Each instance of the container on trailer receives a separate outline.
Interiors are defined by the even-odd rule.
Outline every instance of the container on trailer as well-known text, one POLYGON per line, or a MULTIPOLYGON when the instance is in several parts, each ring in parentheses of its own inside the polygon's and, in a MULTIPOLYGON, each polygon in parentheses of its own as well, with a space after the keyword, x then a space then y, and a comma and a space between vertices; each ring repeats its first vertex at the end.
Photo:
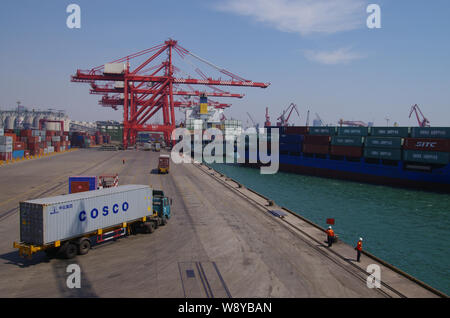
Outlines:
POLYGON ((338 127, 337 134, 340 136, 367 136, 368 134, 368 127, 338 127))
POLYGON ((400 137, 379 137, 368 136, 365 140, 365 146, 369 148, 391 148, 398 149, 402 147, 402 140, 404 140, 400 137))
POLYGON ((330 154, 332 155, 339 156, 343 156, 355 158, 359 158, 362 157, 363 149, 362 147, 347 146, 339 145, 332 145, 330 148, 330 154))
POLYGON ((304 153, 313 154, 328 154, 329 152, 329 145, 311 144, 303 144, 303 151, 304 153))
POLYGON ((358 136, 332 136, 331 139, 331 145, 340 146, 347 146, 362 147, 364 141, 364 137, 358 136))
POLYGON ((320 135, 331 136, 336 135, 336 127, 309 127, 309 134, 312 135, 320 135))
POLYGON ((304 144, 323 145, 328 145, 330 142, 330 136, 318 135, 305 135, 304 138, 304 144))
POLYGON ((411 150, 403 150, 403 160, 406 162, 418 162, 425 163, 440 164, 447 165, 450 161, 450 154, 446 152, 423 151, 411 150))
POLYGON ((367 158, 379 159, 396 160, 401 160, 402 156, 402 152, 401 149, 385 148, 364 148, 364 157, 367 158))
POLYGON ((370 131, 370 135, 372 136, 389 137, 408 137, 409 135, 409 127, 371 127, 370 131))
POLYGON ((434 138, 406 138, 404 144, 403 148, 408 150, 431 151, 446 152, 450 152, 450 139, 434 138))
POLYGON ((2 127, 0 127, 0 137, 4 135, 4 128, 2 127))
POLYGON ((303 135, 308 134, 309 130, 309 127, 303 126, 286 126, 284 130, 284 134, 291 135, 303 135))
POLYGON ((412 128, 411 129, 411 137, 414 138, 445 138, 450 139, 450 127, 414 127, 412 128))
POLYGON ((75 193, 87 191, 96 190, 98 187, 98 181, 96 176, 73 176, 69 177, 69 194, 71 193, 75 193))
POLYGON ((123 185, 125 186, 114 187, 41 199, 31 200, 20 203, 20 240, 24 243, 40 246, 77 237, 103 229, 136 220, 152 214, 152 191, 150 187, 145 185, 123 185))

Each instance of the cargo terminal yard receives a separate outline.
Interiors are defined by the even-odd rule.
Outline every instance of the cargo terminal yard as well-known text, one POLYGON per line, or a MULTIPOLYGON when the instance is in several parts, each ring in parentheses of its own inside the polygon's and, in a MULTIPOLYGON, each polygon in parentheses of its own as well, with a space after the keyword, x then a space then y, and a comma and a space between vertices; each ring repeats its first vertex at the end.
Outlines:
POLYGON ((363 255, 360 263, 356 263, 354 247, 341 242, 334 244, 332 249, 327 249, 323 230, 295 214, 275 205, 269 206, 270 199, 276 202, 276 198, 266 198, 201 164, 171 164, 169 174, 158 174, 159 152, 136 150, 114 151, 99 151, 94 148, 88 148, 1 166, 0 203, 0 297, 209 297, 354 297, 358 298, 391 297, 440 297, 444 295, 378 259, 363 255), (12 242, 19 241, 19 202, 31 199, 68 194, 68 177, 79 175, 97 175, 118 174, 121 185, 140 184, 163 190, 172 201, 172 216, 167 224, 153 233, 129 236, 93 247, 89 254, 67 260, 58 258, 50 259, 42 251, 35 254, 31 260, 20 257, 12 242), (81 289, 69 289, 66 285, 67 265, 76 263, 81 267, 81 289), (366 269, 369 264, 377 264, 381 267, 382 287, 371 289, 366 286, 367 275, 366 269), (268 211, 280 211, 274 215, 268 211), (278 215, 285 214, 282 219, 278 215))

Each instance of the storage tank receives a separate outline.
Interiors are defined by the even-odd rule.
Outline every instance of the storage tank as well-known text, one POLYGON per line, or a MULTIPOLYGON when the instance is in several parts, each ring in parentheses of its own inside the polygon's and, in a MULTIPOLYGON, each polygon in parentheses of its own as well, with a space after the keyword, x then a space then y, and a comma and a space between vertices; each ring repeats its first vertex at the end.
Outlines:
POLYGON ((38 115, 34 115, 33 122, 32 126, 34 127, 32 128, 39 129, 39 120, 43 118, 44 117, 40 114, 36 114, 38 115))
MULTIPOLYGON (((51 131, 56 131, 60 130, 60 125, 59 123, 51 122, 46 122, 44 126, 44 129, 51 131)), ((46 118, 44 119, 51 120, 56 120, 56 117, 54 116, 48 115, 44 117, 46 118)))
POLYGON ((4 128, 7 129, 14 129, 14 127, 16 116, 14 115, 8 115, 5 119, 5 123, 4 128))
POLYGON ((33 125, 33 115, 29 114, 27 114, 24 119, 23 124, 23 128, 26 129, 31 129, 33 125))

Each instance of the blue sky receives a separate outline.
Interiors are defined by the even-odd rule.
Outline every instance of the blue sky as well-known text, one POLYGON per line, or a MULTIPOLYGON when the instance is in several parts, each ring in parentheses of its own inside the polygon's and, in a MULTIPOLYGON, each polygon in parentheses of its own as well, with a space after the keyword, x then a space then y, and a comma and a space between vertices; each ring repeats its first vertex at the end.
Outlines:
MULTIPOLYGON (((433 126, 450 126, 450 36, 450 2, 445 0, 421 1, 394 0, 370 1, 381 6, 382 29, 368 29, 365 22, 368 15, 365 10, 369 2, 364 0, 291 0, 153 1, 61 1, 51 0, 45 1, 3 0, 0 15, 0 70, 0 109, 13 108, 19 99, 27 107, 65 109, 74 120, 121 119, 121 112, 98 106, 99 96, 89 94, 89 85, 70 82, 70 77, 78 68, 88 69, 129 54, 161 43, 170 37, 178 40, 182 46, 222 67, 247 79, 271 83, 268 89, 250 88, 224 88, 230 91, 246 94, 244 100, 220 99, 234 104, 226 112, 227 116, 247 121, 246 112, 250 112, 255 120, 263 124, 265 107, 268 106, 272 122, 292 101, 299 106, 301 118, 293 118, 296 124, 305 125, 307 109, 311 110, 311 120, 316 112, 327 122, 335 123, 341 118, 351 120, 374 121, 376 125, 386 125, 385 117, 402 125, 417 125, 416 121, 408 118, 410 106, 418 103, 433 126), (81 29, 67 29, 66 24, 66 6, 76 2, 81 8, 81 29)), ((216 77, 217 73, 206 67, 201 68, 206 74, 216 77)))

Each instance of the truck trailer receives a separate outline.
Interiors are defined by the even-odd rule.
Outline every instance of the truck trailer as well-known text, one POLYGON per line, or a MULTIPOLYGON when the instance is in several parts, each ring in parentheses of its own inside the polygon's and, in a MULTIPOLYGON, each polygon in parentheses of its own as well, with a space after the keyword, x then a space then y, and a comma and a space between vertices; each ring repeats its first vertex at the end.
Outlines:
POLYGON ((49 257, 59 255, 69 259, 79 255, 87 254, 91 246, 105 241, 140 232, 151 233, 159 226, 166 224, 171 215, 171 200, 165 196, 163 191, 153 190, 148 185, 125 185, 121 186, 90 191, 20 202, 20 243, 14 242, 14 247, 19 249, 19 254, 31 258, 32 254, 41 251, 45 251, 49 257))

